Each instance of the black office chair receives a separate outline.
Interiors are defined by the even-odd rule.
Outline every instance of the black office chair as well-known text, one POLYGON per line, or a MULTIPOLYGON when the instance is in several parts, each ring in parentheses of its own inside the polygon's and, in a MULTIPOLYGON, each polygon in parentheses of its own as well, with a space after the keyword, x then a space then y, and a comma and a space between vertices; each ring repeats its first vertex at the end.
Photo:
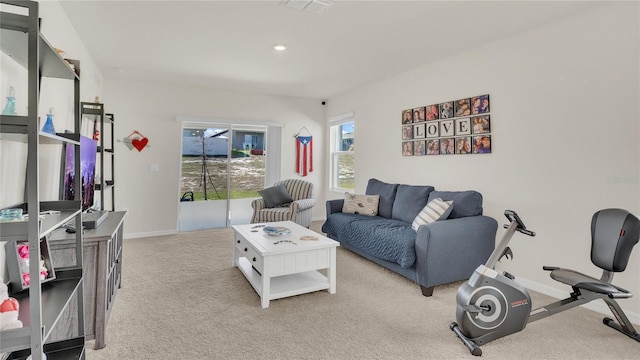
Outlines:
MULTIPOLYGON (((574 290, 570 297, 547 308, 551 313, 556 313, 565 310, 569 307, 580 305, 601 298, 608 306, 619 323, 608 317, 603 318, 603 323, 640 342, 640 336, 616 301, 617 298, 629 298, 633 295, 629 291, 611 284, 614 272, 621 272, 626 269, 631 252, 633 248, 640 238, 640 220, 636 217, 623 209, 605 209, 597 212, 593 215, 591 225, 591 236, 592 240, 591 253, 591 262, 603 270, 602 277, 598 279, 572 270, 545 266, 544 270, 551 270, 550 276, 555 280, 571 286, 574 290)), ((536 316, 545 317, 551 314, 532 314, 530 321, 536 320, 536 316)))

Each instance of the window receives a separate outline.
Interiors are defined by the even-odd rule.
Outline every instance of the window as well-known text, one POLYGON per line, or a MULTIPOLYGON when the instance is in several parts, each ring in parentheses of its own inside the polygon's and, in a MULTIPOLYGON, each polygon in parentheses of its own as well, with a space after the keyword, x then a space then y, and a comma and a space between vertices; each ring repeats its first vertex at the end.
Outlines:
POLYGON ((184 127, 182 133, 182 150, 180 196, 193 194, 193 200, 219 200, 249 198, 256 198, 260 196, 258 191, 264 189, 266 168, 266 157, 265 152, 266 136, 265 127, 257 127, 221 125, 215 128, 211 125, 184 127))
POLYGON ((353 191, 355 185, 354 178, 354 162, 355 158, 354 153, 354 114, 350 113, 330 118, 330 139, 331 143, 330 152, 331 166, 330 176, 331 190, 340 192, 349 191, 353 191))

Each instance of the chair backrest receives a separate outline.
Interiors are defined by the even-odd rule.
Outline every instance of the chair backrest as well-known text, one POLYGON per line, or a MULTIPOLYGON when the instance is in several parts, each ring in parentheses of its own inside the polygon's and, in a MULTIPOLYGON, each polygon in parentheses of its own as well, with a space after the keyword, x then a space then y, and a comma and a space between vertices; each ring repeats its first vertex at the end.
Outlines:
POLYGON ((632 250, 635 245, 640 240, 640 220, 636 217, 625 210, 619 209, 604 209, 595 213, 592 218, 591 227, 592 246, 591 249, 591 259, 593 264, 604 270, 614 272, 620 272, 625 270, 632 250))
POLYGON ((313 184, 309 182, 303 180, 297 179, 287 179, 274 183, 277 185, 284 184, 287 190, 287 191, 294 201, 304 199, 311 198, 312 194, 313 184))

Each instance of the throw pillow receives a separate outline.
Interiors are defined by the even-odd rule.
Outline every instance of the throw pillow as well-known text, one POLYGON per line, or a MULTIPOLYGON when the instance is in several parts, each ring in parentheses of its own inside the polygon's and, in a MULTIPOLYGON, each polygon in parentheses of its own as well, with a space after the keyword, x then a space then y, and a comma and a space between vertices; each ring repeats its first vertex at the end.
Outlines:
POLYGON ((418 214, 412 223, 412 227, 416 232, 420 226, 425 224, 432 223, 439 220, 443 220, 447 218, 453 209, 453 201, 444 201, 439 198, 435 198, 428 203, 418 214))
POLYGON ((265 202, 266 208, 271 208, 278 207, 285 204, 293 202, 293 200, 289 194, 284 184, 280 184, 260 191, 259 192, 265 202))
POLYGON ((357 195, 346 192, 345 194, 345 198, 342 210, 343 213, 358 214, 373 216, 377 215, 378 211, 378 207, 380 196, 378 195, 357 195))

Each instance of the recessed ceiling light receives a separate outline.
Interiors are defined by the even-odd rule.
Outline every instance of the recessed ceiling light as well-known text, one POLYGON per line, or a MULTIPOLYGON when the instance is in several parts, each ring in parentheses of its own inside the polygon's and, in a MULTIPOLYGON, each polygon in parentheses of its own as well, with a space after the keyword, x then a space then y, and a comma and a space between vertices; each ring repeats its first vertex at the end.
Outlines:
POLYGON ((287 48, 287 46, 282 44, 277 44, 273 46, 274 50, 281 52, 286 50, 287 48))

